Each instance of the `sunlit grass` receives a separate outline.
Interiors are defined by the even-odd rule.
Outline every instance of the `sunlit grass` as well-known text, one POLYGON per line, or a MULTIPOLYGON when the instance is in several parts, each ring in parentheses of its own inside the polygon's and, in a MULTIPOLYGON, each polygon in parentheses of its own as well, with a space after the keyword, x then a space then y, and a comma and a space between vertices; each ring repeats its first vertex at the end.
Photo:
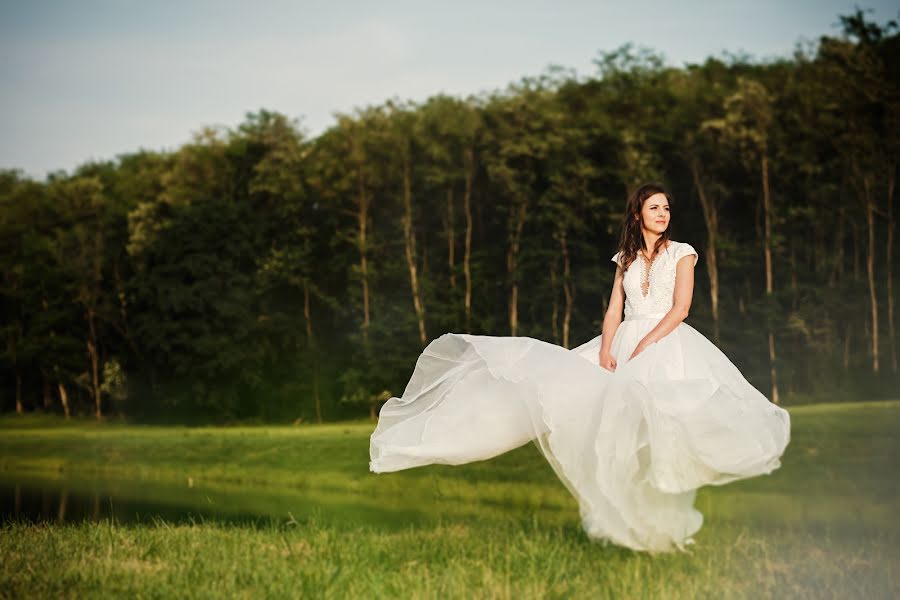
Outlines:
POLYGON ((35 525, 8 521, 0 534, 0 594, 21 597, 91 596, 210 597, 241 595, 256 597, 611 597, 707 598, 736 597, 875 598, 899 596, 900 528, 895 517, 900 488, 896 474, 900 452, 900 402, 815 405, 792 408, 792 440, 780 469, 771 475, 701 490, 696 501, 706 520, 689 554, 648 555, 590 541, 579 527, 576 503, 531 444, 493 460, 455 467, 434 466, 378 476, 367 471, 369 422, 292 427, 149 427, 13 417, 0 418, 0 478, 104 495, 196 509, 195 522, 164 520, 130 523, 113 520, 35 525))

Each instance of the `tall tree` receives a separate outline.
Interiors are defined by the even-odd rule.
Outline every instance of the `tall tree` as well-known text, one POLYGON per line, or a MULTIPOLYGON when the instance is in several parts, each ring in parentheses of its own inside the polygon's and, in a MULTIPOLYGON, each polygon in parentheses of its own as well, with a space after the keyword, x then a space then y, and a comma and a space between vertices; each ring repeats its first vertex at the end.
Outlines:
POLYGON ((483 157, 488 174, 505 197, 507 213, 506 228, 506 275, 508 283, 508 320, 510 336, 517 336, 519 331, 519 293, 521 281, 520 257, 526 223, 535 203, 547 186, 545 161, 557 133, 553 129, 553 120, 549 107, 553 92, 540 84, 525 80, 516 86, 511 86, 512 96, 494 96, 484 111, 488 129, 483 157))
POLYGON ((96 177, 74 177, 55 180, 49 190, 57 205, 68 214, 73 221, 70 227, 58 230, 54 251, 56 260, 71 275, 72 301, 78 304, 83 312, 85 344, 89 361, 88 383, 94 407, 94 414, 97 419, 103 418, 101 384, 102 364, 100 342, 101 313, 110 311, 101 306, 109 301, 110 297, 105 291, 105 268, 104 259, 106 251, 108 202, 101 181, 96 177))
POLYGON ((429 341, 427 333, 425 300, 421 280, 416 243, 417 232, 414 211, 414 192, 413 188, 414 170, 415 138, 418 128, 417 122, 419 117, 414 106, 403 106, 388 102, 392 148, 396 148, 396 157, 399 164, 399 178, 400 190, 398 194, 401 199, 404 248, 404 255, 409 275, 410 289, 416 318, 420 345, 424 348, 429 341))
MULTIPOLYGON (((446 201, 446 219, 444 225, 446 234, 449 290, 453 296, 451 303, 455 307, 457 288, 456 278, 458 269, 456 256, 457 240, 456 229, 457 211, 455 199, 462 195, 462 219, 464 226, 463 236, 462 271, 464 282, 462 305, 464 320, 463 327, 466 332, 471 332, 472 320, 472 245, 474 229, 473 206, 473 197, 477 167, 476 150, 482 128, 480 113, 472 100, 465 101, 441 95, 429 99, 421 108, 420 129, 418 137, 429 163, 423 169, 426 183, 445 193, 446 201)), ((450 324, 456 330, 461 325, 455 321, 450 324)))
POLYGON ((721 135, 730 140, 739 148, 746 165, 757 172, 759 178, 763 228, 762 244, 765 274, 765 290, 768 306, 766 313, 771 397, 773 403, 780 403, 777 372, 774 317, 775 309, 773 262, 773 251, 774 247, 773 232, 774 209, 770 181, 770 131, 774 120, 772 96, 762 83, 742 76, 738 81, 736 91, 724 101, 724 118, 708 120, 705 124, 707 128, 718 129, 721 135))

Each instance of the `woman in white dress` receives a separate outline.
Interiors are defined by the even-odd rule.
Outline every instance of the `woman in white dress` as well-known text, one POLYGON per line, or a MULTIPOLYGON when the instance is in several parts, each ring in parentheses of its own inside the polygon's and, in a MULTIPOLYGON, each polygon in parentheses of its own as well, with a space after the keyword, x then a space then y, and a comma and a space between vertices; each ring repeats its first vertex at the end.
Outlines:
POLYGON ((617 264, 611 297, 600 335, 571 350, 530 337, 446 333, 430 343, 421 354, 402 397, 393 397, 383 405, 370 445, 370 471, 381 473, 430 464, 456 465, 490 458, 533 441, 579 504, 581 524, 589 537, 639 550, 656 551, 683 549, 702 525, 703 516, 693 507, 697 488, 770 473, 780 466, 780 459, 790 439, 790 416, 753 387, 720 349, 687 323, 698 253, 690 244, 669 240, 669 196, 661 186, 646 183, 629 197, 618 250, 611 260, 617 264))

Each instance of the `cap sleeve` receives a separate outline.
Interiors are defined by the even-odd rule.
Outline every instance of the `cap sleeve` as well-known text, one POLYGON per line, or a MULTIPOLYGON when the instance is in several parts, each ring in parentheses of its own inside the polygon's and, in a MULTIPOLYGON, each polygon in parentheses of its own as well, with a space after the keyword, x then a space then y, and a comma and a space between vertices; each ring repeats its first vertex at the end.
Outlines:
POLYGON ((693 263, 695 267, 699 259, 698 253, 693 246, 687 243, 681 243, 676 250, 676 262, 685 256, 690 255, 694 255, 693 263))
POLYGON ((620 252, 616 252, 612 257, 611 260, 617 264, 618 264, 618 260, 619 258, 620 252))

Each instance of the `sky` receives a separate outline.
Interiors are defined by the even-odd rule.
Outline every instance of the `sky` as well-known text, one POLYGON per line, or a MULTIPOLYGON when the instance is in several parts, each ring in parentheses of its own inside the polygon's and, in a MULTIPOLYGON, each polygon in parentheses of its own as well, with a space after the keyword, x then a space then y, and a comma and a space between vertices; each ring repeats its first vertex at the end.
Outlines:
POLYGON ((822 35, 839 36, 838 15, 854 13, 856 5, 869 11, 868 20, 882 24, 899 16, 897 4, 883 0, 824 0, 536 1, 530 0, 374 1, 90 0, 0 0, 0 168, 16 168, 37 179, 59 169, 69 171, 90 160, 108 160, 139 149, 174 150, 205 126, 237 127, 251 110, 270 109, 296 119, 309 136, 316 136, 335 122, 334 115, 393 99, 421 101, 440 92, 460 97, 499 90, 524 77, 541 75, 549 65, 560 65, 584 77, 597 73, 592 60, 629 42, 661 54, 668 65, 677 66, 742 53, 759 61, 791 55, 798 43, 809 44, 822 35))

